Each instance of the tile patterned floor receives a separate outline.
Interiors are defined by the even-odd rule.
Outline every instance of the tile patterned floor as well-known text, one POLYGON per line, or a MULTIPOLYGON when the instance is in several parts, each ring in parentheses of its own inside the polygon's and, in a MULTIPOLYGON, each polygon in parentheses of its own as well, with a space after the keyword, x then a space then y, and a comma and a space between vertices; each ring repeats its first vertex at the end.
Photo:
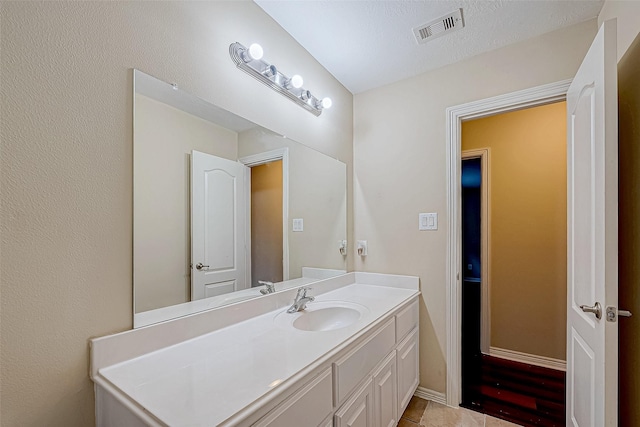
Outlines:
POLYGON ((402 416, 397 427, 516 427, 519 425, 463 408, 452 408, 430 401, 425 400, 414 396, 402 416))

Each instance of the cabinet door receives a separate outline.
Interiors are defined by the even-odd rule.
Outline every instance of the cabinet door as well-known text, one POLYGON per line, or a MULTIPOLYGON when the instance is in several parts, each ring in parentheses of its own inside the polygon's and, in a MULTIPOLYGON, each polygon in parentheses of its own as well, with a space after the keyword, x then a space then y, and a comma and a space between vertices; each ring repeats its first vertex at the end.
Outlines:
POLYGON ((331 368, 328 368, 308 384, 293 394, 271 412, 254 424, 254 427, 287 427, 299 425, 319 426, 326 418, 333 411, 332 400, 332 383, 331 368))
POLYGON ((419 357, 418 334, 418 327, 397 347, 397 366, 398 388, 398 399, 399 401, 398 414, 402 414, 414 393, 419 383, 419 357))
POLYGON ((361 388, 349 399, 345 403, 335 414, 335 418, 334 427, 369 427, 373 426, 373 400, 372 381, 370 377, 365 385, 361 388))
POLYGON ((398 421, 397 388, 396 363, 396 353, 394 350, 384 361, 382 365, 373 375, 374 398, 374 419, 376 427, 395 427, 398 421))

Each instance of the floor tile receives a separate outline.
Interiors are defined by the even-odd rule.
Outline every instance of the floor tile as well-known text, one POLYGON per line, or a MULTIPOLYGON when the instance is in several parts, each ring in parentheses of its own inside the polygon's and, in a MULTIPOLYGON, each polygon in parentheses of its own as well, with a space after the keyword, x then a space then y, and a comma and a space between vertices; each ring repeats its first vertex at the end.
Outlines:
POLYGON ((420 426, 427 427, 484 427, 484 415, 464 408, 452 408, 430 401, 420 422, 420 426))
POLYGON ((415 423, 419 423, 428 405, 429 401, 415 396, 413 396, 410 401, 405 411, 402 415, 402 417, 414 422, 415 423))
POLYGON ((421 426, 417 423, 415 423, 405 418, 401 418, 399 423, 398 423, 397 427, 419 427, 421 426))
POLYGON ((485 427, 518 427, 521 425, 507 421, 503 420, 490 416, 486 415, 485 427))

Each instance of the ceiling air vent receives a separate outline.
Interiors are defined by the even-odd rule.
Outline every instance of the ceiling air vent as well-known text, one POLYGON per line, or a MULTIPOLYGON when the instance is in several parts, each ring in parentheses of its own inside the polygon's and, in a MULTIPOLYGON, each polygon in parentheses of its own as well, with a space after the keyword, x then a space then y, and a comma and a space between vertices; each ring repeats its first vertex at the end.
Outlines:
POLYGON ((443 35, 462 28, 464 27, 464 22, 462 16, 462 9, 455 10, 456 11, 413 29, 413 31, 418 43, 421 44, 443 35))

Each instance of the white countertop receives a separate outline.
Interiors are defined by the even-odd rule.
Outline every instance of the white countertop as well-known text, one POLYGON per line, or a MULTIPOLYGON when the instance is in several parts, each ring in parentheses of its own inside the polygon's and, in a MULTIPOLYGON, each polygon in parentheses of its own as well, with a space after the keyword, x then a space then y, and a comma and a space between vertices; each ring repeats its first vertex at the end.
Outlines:
POLYGON ((97 376, 107 381, 164 423, 171 426, 210 426, 217 425, 257 400, 268 395, 271 390, 311 365, 400 305, 418 294, 418 289, 408 289, 355 283, 317 296, 316 301, 335 301, 359 303, 369 309, 360 319, 350 326, 331 331, 311 332, 279 327, 274 322, 274 317, 286 309, 281 308, 169 347, 161 349, 121 363, 99 369, 97 376))

